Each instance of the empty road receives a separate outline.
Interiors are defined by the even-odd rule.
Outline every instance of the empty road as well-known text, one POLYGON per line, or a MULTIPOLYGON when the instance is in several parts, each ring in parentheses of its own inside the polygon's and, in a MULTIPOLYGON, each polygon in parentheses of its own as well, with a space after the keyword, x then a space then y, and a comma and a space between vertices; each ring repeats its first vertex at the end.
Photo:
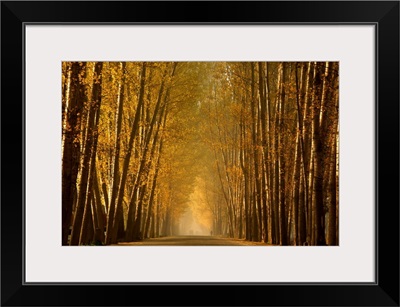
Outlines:
POLYGON ((264 243, 258 242, 254 242, 246 241, 242 239, 235 239, 227 238, 216 236, 200 236, 193 235, 189 236, 175 236, 165 237, 146 239, 141 241, 135 242, 122 242, 115 245, 122 246, 266 246, 269 245, 264 243))

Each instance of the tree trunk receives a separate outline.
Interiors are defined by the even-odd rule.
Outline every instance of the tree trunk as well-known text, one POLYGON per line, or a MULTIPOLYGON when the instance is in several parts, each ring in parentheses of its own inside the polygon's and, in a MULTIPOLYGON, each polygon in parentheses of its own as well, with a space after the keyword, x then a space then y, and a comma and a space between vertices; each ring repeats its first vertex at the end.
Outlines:
POLYGON ((118 194, 119 182, 120 184, 119 171, 120 147, 121 146, 120 141, 122 125, 122 117, 124 101, 125 77, 126 76, 125 72, 126 62, 120 63, 122 77, 119 85, 118 98, 118 108, 116 116, 116 135, 114 158, 114 163, 112 179, 112 189, 111 191, 109 209, 107 219, 106 244, 108 245, 114 243, 116 243, 116 239, 118 228, 114 225, 116 216, 117 216, 116 203, 118 194))
POLYGON ((260 201, 259 196, 260 196, 259 189, 260 185, 259 180, 258 150, 257 133, 257 124, 256 126, 257 118, 256 112, 255 89, 255 64, 251 63, 251 113, 252 117, 251 122, 252 131, 251 129, 252 137, 252 150, 254 174, 254 182, 252 185, 252 214, 253 222, 252 241, 259 241, 259 230, 258 215, 261 215, 260 201))
POLYGON ((261 236, 263 242, 268 242, 268 229, 267 206, 267 183, 266 178, 268 171, 267 172, 268 165, 267 150, 267 134, 266 115, 267 97, 268 97, 265 80, 263 63, 259 61, 258 65, 259 81, 258 79, 259 87, 259 99, 260 121, 261 146, 262 150, 261 162, 261 193, 262 220, 262 238, 261 236))
POLYGON ((84 233, 88 229, 88 223, 93 219, 85 215, 92 215, 91 205, 93 174, 95 167, 95 160, 97 148, 98 128, 100 113, 102 86, 101 88, 102 76, 102 61, 95 64, 95 75, 92 94, 92 98, 90 103, 88 112, 87 135, 84 148, 84 152, 77 204, 72 231, 70 244, 72 245, 85 244, 82 240, 87 238, 84 233))
POLYGON ((315 237, 317 245, 326 245, 325 239, 324 218, 324 195, 323 190, 324 168, 324 158, 322 134, 323 123, 321 123, 321 116, 322 118, 321 110, 323 109, 324 97, 325 78, 323 77, 325 73, 325 67, 321 63, 317 63, 317 71, 314 86, 315 93, 314 98, 313 127, 314 161, 314 184, 315 206, 316 232, 315 237))
POLYGON ((71 73, 69 89, 69 96, 65 108, 65 116, 63 124, 64 141, 63 145, 62 168, 62 244, 67 246, 70 228, 72 221, 72 215, 74 204, 74 197, 76 193, 76 182, 78 173, 80 157, 80 144, 78 139, 81 115, 81 110, 84 103, 86 101, 85 86, 82 81, 82 79, 86 69, 86 64, 79 62, 73 62, 71 66, 71 73))
POLYGON ((97 220, 96 239, 98 239, 101 243, 105 243, 105 224, 106 220, 105 218, 106 216, 104 208, 103 210, 103 206, 101 203, 101 196, 99 186, 98 178, 97 174, 97 170, 94 170, 94 179, 93 177, 94 182, 95 202, 94 202, 96 214, 97 214, 97 220))
POLYGON ((281 68, 282 72, 280 100, 280 105, 278 113, 279 115, 279 150, 278 148, 279 156, 279 195, 280 217, 280 239, 281 245, 288 245, 287 237, 287 233, 286 198, 285 192, 286 186, 285 174, 286 170, 286 165, 284 147, 284 138, 285 130, 283 120, 285 109, 286 81, 286 67, 285 63, 281 63, 281 68))

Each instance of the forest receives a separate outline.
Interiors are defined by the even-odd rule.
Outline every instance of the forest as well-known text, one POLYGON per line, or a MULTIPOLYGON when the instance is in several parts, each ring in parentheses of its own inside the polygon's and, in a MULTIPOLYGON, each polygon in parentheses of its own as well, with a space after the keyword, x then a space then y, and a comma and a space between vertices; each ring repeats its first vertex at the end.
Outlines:
POLYGON ((339 62, 168 62, 62 62, 62 245, 107 245, 185 234, 218 236, 279 245, 308 246, 339 245, 339 62))

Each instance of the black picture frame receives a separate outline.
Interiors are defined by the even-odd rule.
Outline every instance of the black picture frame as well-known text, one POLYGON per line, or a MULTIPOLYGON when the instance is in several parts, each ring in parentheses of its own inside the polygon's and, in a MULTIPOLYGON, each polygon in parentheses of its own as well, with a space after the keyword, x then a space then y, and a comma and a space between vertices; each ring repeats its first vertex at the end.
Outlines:
POLYGON ((198 1, 86 1, 1 1, 1 184, 1 306, 229 306, 399 306, 399 1, 198 1), (376 116, 375 120, 376 170, 376 283, 363 284, 341 283, 336 284, 236 283, 229 284, 212 283, 94 284, 52 284, 28 285, 24 283, 24 243, 23 239, 25 190, 24 167, 25 163, 24 98, 24 24, 33 22, 46 24, 57 23, 115 23, 234 24, 269 24, 372 24, 376 26, 376 116))

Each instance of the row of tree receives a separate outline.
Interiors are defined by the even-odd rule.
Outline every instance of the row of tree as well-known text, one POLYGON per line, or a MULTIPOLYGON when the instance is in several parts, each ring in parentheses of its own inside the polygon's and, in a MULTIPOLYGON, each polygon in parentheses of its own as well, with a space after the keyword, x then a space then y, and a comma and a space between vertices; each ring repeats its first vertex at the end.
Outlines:
POLYGON ((161 63, 91 62, 63 62, 63 100, 62 106, 63 122, 62 149, 62 245, 94 244, 112 244, 122 240, 133 241, 145 237, 171 234, 175 226, 172 222, 177 215, 184 211, 184 205, 188 196, 183 192, 191 183, 190 172, 180 173, 188 162, 185 158, 190 151, 190 135, 180 129, 190 118, 191 101, 195 91, 191 90, 192 84, 178 75, 185 76, 186 67, 178 63, 166 62, 161 63))
POLYGON ((62 67, 62 125, 62 245, 111 244, 180 233, 180 217, 190 209, 214 234, 284 245, 338 245, 338 62, 269 63, 265 62, 219 63, 209 62, 63 62, 62 67), (198 204, 192 209, 194 198, 198 204))
POLYGON ((277 63, 249 62, 247 63, 213 63, 211 69, 214 73, 208 80, 208 95, 201 107, 203 115, 209 123, 203 137, 214 153, 216 172, 207 178, 218 178, 219 191, 207 190, 208 198, 220 199, 209 204, 210 211, 214 211, 213 232, 245 239, 283 245, 338 245, 338 62, 283 62, 277 63), (224 204, 223 215, 220 207, 223 202, 224 204))

